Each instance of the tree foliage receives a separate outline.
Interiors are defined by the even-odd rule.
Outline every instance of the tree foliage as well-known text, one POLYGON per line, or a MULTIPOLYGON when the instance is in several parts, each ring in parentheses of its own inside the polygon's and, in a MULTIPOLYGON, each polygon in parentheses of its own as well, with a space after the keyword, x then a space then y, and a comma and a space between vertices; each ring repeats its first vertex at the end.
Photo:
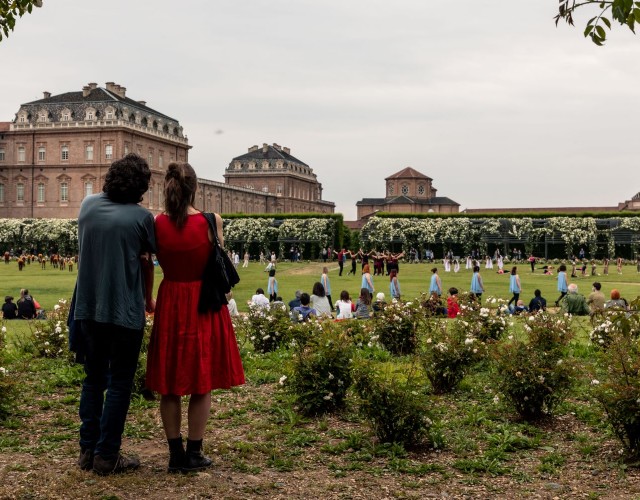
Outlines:
POLYGON ((596 15, 588 21, 583 36, 591 38, 592 42, 601 47, 606 39, 606 32, 605 27, 610 30, 613 21, 617 21, 621 25, 626 25, 635 35, 635 24, 640 22, 640 2, 635 2, 632 0, 607 0, 603 1, 593 0, 559 0, 559 8, 558 13, 555 17, 556 26, 561 19, 573 26, 574 24, 574 13, 580 8, 596 10, 596 15))
POLYGON ((13 31, 17 19, 21 17, 26 13, 31 13, 34 7, 42 7, 42 0, 0 0, 0 41, 4 38, 8 37, 10 32, 13 31))

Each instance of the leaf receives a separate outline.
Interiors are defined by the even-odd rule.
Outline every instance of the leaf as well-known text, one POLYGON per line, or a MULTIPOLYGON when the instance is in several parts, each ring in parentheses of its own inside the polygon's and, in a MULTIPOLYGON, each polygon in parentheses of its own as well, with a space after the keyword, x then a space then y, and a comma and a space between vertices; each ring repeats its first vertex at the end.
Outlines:
POLYGON ((603 41, 606 39, 606 33, 603 27, 599 25, 595 27, 595 29, 599 36, 603 41))
POLYGON ((634 14, 635 21, 640 23, 640 8, 637 8, 633 10, 633 16, 634 14))
POLYGON ((587 26, 584 32, 584 36, 587 37, 593 31, 594 27, 593 25, 589 25, 591 26, 587 26))
POLYGON ((610 29, 611 29, 611 23, 608 18, 602 17, 601 19, 604 24, 610 29))

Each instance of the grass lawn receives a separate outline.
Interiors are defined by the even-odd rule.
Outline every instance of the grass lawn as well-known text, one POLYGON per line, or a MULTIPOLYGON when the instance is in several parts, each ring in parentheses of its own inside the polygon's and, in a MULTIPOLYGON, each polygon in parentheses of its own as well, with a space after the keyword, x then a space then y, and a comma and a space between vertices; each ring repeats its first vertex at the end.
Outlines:
MULTIPOLYGON (((285 348, 264 355, 253 352, 247 339, 239 338, 247 382, 245 386, 213 393, 213 406, 205 437, 205 452, 213 458, 215 466, 204 472, 187 476, 166 474, 167 450, 156 401, 150 402, 134 395, 124 434, 123 451, 141 456, 143 466, 135 473, 105 478, 81 471, 74 465, 78 452, 78 405, 83 369, 63 359, 41 359, 13 351, 5 365, 20 390, 12 416, 0 424, 0 498, 210 498, 329 499, 428 498, 640 498, 640 470, 620 461, 620 445, 608 426, 602 409, 588 396, 589 381, 578 374, 569 398, 557 408, 555 417, 533 424, 522 421, 502 400, 495 403, 491 369, 486 365, 469 374, 452 394, 431 397, 431 411, 443 444, 439 449, 379 444, 351 400, 342 413, 306 419, 297 413, 291 399, 277 384, 293 355, 285 348)), ((42 270, 33 264, 19 273, 16 264, 0 267, 0 282, 6 293, 17 296, 21 287, 28 287, 45 308, 51 309, 59 298, 70 298, 77 272, 42 270)), ((283 263, 277 268, 281 294, 287 302, 298 288, 308 292, 320 276, 323 263, 283 263)), ((400 279, 404 297, 411 298, 427 289, 432 264, 401 264, 400 279)), ((263 266, 253 262, 248 269, 239 269, 241 280, 234 293, 241 310, 257 287, 266 288, 267 277, 263 266)), ((599 276, 605 295, 615 286, 629 301, 640 294, 635 267, 626 266, 622 275, 599 276)), ((519 268, 526 301, 538 287, 550 303, 557 297, 555 277, 532 273, 523 265, 519 268)), ((574 355, 587 373, 592 365, 593 350, 586 341, 589 329, 588 318, 575 318, 574 355)), ((405 371, 415 362, 410 356, 396 358, 375 345, 362 354, 394 371, 405 371)), ((508 276, 482 269, 487 296, 508 298, 508 276)), ((338 276, 337 264, 329 264, 334 300, 343 288, 357 296, 361 276, 338 276)), ((471 272, 441 273, 444 286, 468 290, 471 272)), ((28 321, 5 322, 9 332, 28 332, 28 321)), ((589 293, 594 277, 576 278, 581 293, 589 293)), ((376 288, 388 294, 388 278, 375 276, 376 288)), ((522 331, 522 318, 515 318, 514 332, 522 331)), ((156 288, 161 280, 161 269, 156 269, 156 288)))

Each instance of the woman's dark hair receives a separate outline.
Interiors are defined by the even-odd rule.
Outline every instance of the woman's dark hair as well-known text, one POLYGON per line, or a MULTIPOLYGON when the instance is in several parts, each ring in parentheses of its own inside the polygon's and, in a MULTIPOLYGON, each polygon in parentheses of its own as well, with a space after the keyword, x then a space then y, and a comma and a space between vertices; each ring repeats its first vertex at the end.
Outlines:
POLYGON ((264 294, 264 290, 262 288, 258 288, 256 291, 256 293, 257 295, 262 294, 264 294))
POLYGON ((350 297, 348 292, 349 291, 343 290, 340 295, 340 300, 345 301, 349 301, 350 299, 350 297))
POLYGON ((325 295, 325 291, 324 286, 319 282, 317 282, 313 284, 312 294, 318 297, 324 297, 325 295))
POLYGON ((559 266, 558 271, 559 272, 566 272, 566 268, 567 269, 565 264, 563 264, 559 266))
POLYGON ((187 163, 179 163, 173 162, 168 165, 167 171, 165 177, 165 210, 169 217, 176 223, 177 227, 183 227, 187 219, 189 206, 193 204, 197 188, 197 177, 193 168, 187 163))
POLYGON ((103 191, 111 201, 118 203, 138 203, 143 200, 143 195, 148 189, 151 173, 147 162, 141 157, 131 152, 123 158, 112 163, 107 172, 103 187, 103 191))
POLYGON ((309 294, 305 292, 301 294, 300 299, 301 305, 308 306, 310 302, 310 298, 309 294))
POLYGON ((453 296, 458 294, 458 289, 454 287, 451 287, 449 290, 449 294, 453 296))
POLYGON ((517 266, 514 266, 511 271, 511 275, 516 275, 517 273, 517 266))
POLYGON ((433 273, 436 273, 437 272, 437 268, 435 267, 431 269, 432 274, 433 273))
POLYGON ((476 266, 473 267, 473 272, 475 273, 480 271, 480 267, 476 265, 476 266))
POLYGON ((370 305, 371 303, 371 295, 368 289, 366 288, 361 288, 360 297, 360 301, 366 305, 370 305))

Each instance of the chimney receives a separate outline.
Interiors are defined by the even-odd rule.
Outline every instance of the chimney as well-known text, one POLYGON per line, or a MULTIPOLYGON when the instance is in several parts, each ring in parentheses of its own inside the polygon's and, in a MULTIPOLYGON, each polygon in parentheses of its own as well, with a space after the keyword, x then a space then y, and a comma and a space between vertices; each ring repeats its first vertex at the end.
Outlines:
POLYGON ((275 148, 277 151, 281 151, 281 149, 280 145, 279 145, 275 143, 273 143, 274 150, 275 148))
POLYGON ((51 93, 47 91, 43 91, 43 98, 46 99, 50 98, 51 97, 51 93))
POLYGON ((249 153, 257 151, 259 149, 257 145, 255 145, 250 147, 249 147, 248 151, 249 153))
POLYGON ((267 143, 263 143, 263 145, 262 149, 263 153, 267 153, 269 147, 267 143))
POLYGON ((114 88, 115 86, 114 82, 106 82, 105 87, 106 85, 106 90, 110 92, 115 92, 114 88))
POLYGON ((90 87, 88 86, 84 86, 82 90, 83 92, 83 97, 88 97, 91 91, 90 87))
POLYGON ((289 154, 290 154, 290 148, 286 147, 281 148, 283 149, 284 153, 289 154))
POLYGON ((119 88, 119 95, 121 98, 125 98, 126 94, 126 87, 118 86, 119 88))
POLYGON ((91 89, 92 90, 97 88, 97 83, 93 82, 89 83, 88 85, 91 89))
POLYGON ((138 100, 140 101, 137 101, 140 105, 145 106, 146 106, 147 102, 143 100, 138 100))

